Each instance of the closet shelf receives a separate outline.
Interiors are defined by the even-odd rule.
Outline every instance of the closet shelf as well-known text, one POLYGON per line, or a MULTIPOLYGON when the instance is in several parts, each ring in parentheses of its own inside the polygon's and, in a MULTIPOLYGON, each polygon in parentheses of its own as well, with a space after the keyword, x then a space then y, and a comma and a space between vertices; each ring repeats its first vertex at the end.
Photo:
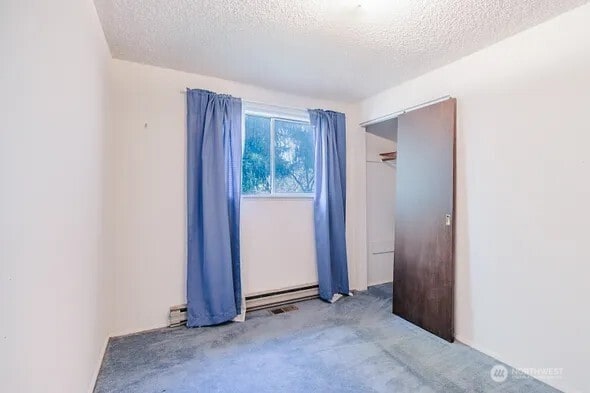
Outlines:
POLYGON ((395 150, 394 152, 390 152, 382 153, 378 154, 381 156, 381 161, 383 161, 383 162, 396 160, 397 156, 397 152, 395 150))

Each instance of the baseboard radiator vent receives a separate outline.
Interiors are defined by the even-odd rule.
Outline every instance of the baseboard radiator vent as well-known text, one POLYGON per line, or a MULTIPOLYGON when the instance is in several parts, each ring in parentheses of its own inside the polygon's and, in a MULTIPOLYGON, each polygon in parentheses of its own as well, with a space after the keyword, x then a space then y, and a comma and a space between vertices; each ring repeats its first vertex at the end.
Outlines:
MULTIPOLYGON (((319 289, 317 284, 309 284, 309 285, 287 288, 280 290, 254 294, 246 297, 246 308, 247 312, 270 308, 280 308, 289 304, 302 301, 314 299, 319 297, 319 289)), ((169 327, 175 327, 185 325, 187 320, 187 308, 185 304, 170 307, 169 320, 169 327)), ((292 311, 292 309, 288 309, 287 311, 292 311)))
POLYGON ((298 310, 298 307, 292 304, 290 305, 288 305, 277 308, 272 308, 269 310, 270 314, 275 315, 281 314, 289 312, 298 310))

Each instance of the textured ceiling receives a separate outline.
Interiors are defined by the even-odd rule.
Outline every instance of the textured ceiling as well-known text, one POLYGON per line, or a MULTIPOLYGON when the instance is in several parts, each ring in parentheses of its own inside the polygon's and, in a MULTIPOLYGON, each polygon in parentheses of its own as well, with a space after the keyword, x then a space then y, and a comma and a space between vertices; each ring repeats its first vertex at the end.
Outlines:
POLYGON ((363 98, 450 62, 588 1, 583 0, 259 0, 94 0, 113 56, 117 58, 228 79, 298 94, 347 101, 363 98))

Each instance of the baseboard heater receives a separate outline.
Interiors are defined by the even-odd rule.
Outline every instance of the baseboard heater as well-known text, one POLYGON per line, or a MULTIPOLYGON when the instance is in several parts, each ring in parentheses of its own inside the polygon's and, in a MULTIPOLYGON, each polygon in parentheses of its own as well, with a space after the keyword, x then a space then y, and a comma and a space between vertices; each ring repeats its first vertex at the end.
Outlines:
POLYGON ((246 307, 247 311, 252 311, 284 305, 300 301, 314 299, 319 297, 319 288, 317 284, 309 284, 304 286, 292 287, 274 291, 255 294, 246 297, 246 307))
MULTIPOLYGON (((317 284, 306 285, 288 288, 272 291, 253 294, 246 297, 246 308, 248 312, 280 306, 301 301, 314 299, 319 297, 319 288, 317 284)), ((186 304, 173 306, 170 308, 169 321, 169 326, 174 327, 186 324, 187 318, 187 313, 186 304)))

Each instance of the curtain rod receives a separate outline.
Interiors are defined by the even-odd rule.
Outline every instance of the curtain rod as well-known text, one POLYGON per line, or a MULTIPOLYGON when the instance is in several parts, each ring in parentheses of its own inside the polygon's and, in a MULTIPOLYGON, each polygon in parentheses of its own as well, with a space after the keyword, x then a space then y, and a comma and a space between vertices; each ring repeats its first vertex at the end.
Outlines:
MULTIPOLYGON (((437 103, 451 98, 450 94, 438 98, 421 103, 395 112, 378 117, 377 118, 360 123, 360 127, 365 127, 385 121, 395 118, 405 113, 413 111, 429 105, 437 103)), ((271 104, 260 102, 248 100, 243 100, 243 102, 256 105, 270 106, 282 108, 285 108, 307 112, 309 108, 304 108, 271 104)), ((186 94, 186 90, 181 90, 180 93, 182 94, 186 94)))
POLYGON ((441 97, 418 104, 395 112, 378 117, 377 118, 360 123, 360 127, 365 127, 396 118, 403 114, 434 104, 451 98, 450 94, 441 97))
MULTIPOLYGON (((313 108, 303 108, 290 106, 282 105, 270 104, 262 102, 255 101, 242 99, 243 102, 249 104, 259 105, 264 106, 268 106, 280 108, 287 108, 287 109, 303 111, 308 112, 308 110, 313 108)), ((182 94, 186 94, 186 90, 182 91, 179 92, 182 94)))

